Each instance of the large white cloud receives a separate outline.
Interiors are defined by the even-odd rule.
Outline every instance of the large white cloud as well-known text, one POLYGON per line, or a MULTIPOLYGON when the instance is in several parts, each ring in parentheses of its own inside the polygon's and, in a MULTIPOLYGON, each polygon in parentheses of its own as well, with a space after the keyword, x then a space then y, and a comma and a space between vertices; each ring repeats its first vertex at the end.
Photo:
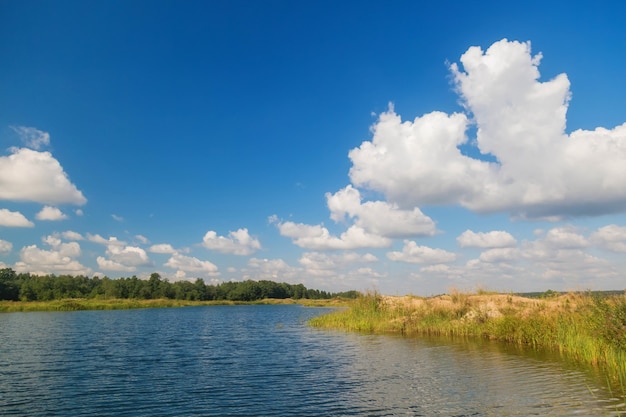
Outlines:
POLYGON ((33 227, 34 223, 30 221, 23 215, 19 212, 14 212, 7 209, 0 209, 0 226, 11 227, 33 227))
POLYGON ((389 237, 404 237, 431 236, 435 234, 436 228, 434 221, 429 217, 423 214, 419 208, 414 208, 410 210, 403 210, 398 208, 397 204, 383 201, 368 201, 362 204, 360 191, 349 185, 334 194, 326 193, 328 209, 329 207, 332 219, 336 221, 343 221, 346 216, 355 219, 354 224, 368 232, 377 235, 389 237))
POLYGON ((40 249, 35 245, 25 246, 20 252, 20 261, 16 262, 14 267, 17 272, 27 272, 38 275, 53 274, 88 275, 93 271, 89 268, 84 266, 75 258, 81 255, 80 245, 76 242, 62 243, 56 238, 49 236, 43 240, 51 246, 52 250, 46 250, 40 249))
POLYGON ((83 195, 69 179, 59 162, 48 152, 40 152, 25 148, 11 148, 12 154, 0 158, 0 199, 14 201, 27 201, 45 204, 60 204, 65 203, 81 205, 87 201, 83 195))
POLYGON ((570 96, 568 77, 562 74, 549 81, 539 81, 540 55, 532 56, 529 43, 510 42, 505 39, 495 43, 485 51, 473 46, 461 57, 462 68, 456 64, 450 66, 458 93, 477 128, 476 146, 484 154, 490 154, 498 162, 488 162, 462 154, 458 146, 467 143, 466 133, 469 121, 465 114, 457 113, 450 115, 439 112, 430 113, 410 121, 402 121, 392 108, 381 114, 373 129, 373 138, 349 153, 353 165, 350 171, 352 184, 384 193, 388 200, 406 208, 425 205, 460 205, 479 212, 509 212, 513 217, 543 218, 622 212, 626 210, 626 134, 626 123, 613 129, 598 128, 592 131, 579 130, 568 135, 565 130, 567 109, 570 96))
POLYGON ((229 232, 228 237, 220 236, 219 237, 215 231, 208 231, 203 238, 203 246, 208 249, 230 254, 241 255, 245 256, 250 255, 261 249, 261 245, 259 240, 249 235, 247 228, 243 228, 233 232, 229 232))

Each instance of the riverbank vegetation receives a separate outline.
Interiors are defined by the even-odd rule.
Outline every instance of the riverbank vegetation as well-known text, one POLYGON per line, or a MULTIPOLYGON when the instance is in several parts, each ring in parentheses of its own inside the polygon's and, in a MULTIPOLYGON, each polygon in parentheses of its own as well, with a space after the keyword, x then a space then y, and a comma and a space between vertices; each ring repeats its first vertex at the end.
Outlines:
POLYGON ((603 295, 588 293, 559 294, 552 292, 541 298, 530 298, 513 295, 481 292, 471 294, 452 290, 451 294, 427 298, 411 296, 401 297, 383 296, 375 292, 362 295, 352 302, 351 307, 312 319, 310 323, 315 327, 339 329, 372 333, 397 333, 405 335, 431 334, 458 337, 480 337, 559 352, 566 357, 580 363, 604 369, 611 379, 626 393, 626 294, 616 295, 603 295))
POLYGON ((50 310, 138 308, 134 306, 168 307, 172 306, 201 304, 205 302, 212 302, 220 304, 240 302, 261 302, 261 300, 329 300, 339 298, 356 298, 358 292, 354 291, 335 293, 306 288, 303 284, 278 283, 273 281, 255 281, 225 282, 209 286, 200 277, 193 282, 185 281, 170 282, 156 273, 151 274, 149 279, 143 280, 136 277, 112 279, 107 277, 93 277, 62 275, 47 275, 41 276, 24 273, 17 273, 9 268, 0 269, 0 311, 8 311, 10 306, 17 308, 19 302, 33 303, 20 308, 33 310, 39 308, 50 310))

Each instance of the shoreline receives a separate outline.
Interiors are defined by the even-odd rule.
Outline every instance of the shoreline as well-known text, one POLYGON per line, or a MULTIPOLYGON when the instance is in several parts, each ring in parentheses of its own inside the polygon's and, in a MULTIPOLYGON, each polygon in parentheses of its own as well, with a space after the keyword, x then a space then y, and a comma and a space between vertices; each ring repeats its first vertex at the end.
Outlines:
POLYGON ((375 292, 366 294, 354 301, 349 308, 313 318, 309 323, 312 327, 376 334, 396 334, 405 336, 434 335, 484 338, 527 347, 556 352, 582 365, 603 369, 611 380, 611 384, 626 395, 626 294, 602 297, 588 293, 571 293, 538 299, 509 294, 480 292, 468 293, 454 291, 450 294, 431 297, 403 296, 384 296, 375 292))
POLYGON ((349 302, 343 299, 266 299, 251 301, 214 300, 206 301, 194 301, 170 299, 87 299, 82 298, 78 299, 65 299, 45 301, 0 301, 0 313, 27 312, 62 312, 96 310, 122 310, 152 308, 174 308, 200 306, 243 305, 279 305, 284 304, 301 305, 307 307, 341 307, 348 306, 349 302))

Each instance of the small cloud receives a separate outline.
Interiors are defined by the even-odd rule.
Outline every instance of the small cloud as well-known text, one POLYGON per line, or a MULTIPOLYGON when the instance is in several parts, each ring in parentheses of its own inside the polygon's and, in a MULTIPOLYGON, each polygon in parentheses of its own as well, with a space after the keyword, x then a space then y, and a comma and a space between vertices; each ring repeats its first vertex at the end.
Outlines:
POLYGON ((398 261, 410 263, 429 264, 439 264, 456 261, 457 256, 456 254, 440 249, 435 249, 424 246, 419 246, 413 241, 405 240, 402 252, 395 251, 387 253, 387 258, 393 261, 398 261))
POLYGON ((76 215, 79 216, 83 216, 84 212, 83 214, 83 210, 79 209, 76 209, 75 212, 76 215))
POLYGON ((481 232, 477 233, 468 229, 457 238, 457 242, 460 247, 492 248, 501 248, 514 246, 518 243, 510 233, 503 231, 493 231, 486 233, 481 232))
POLYGON ((197 258, 174 253, 164 265, 171 268, 179 271, 195 273, 203 273, 208 276, 219 276, 218 267, 209 261, 203 261, 197 258))
POLYGON ((11 227, 33 227, 34 223, 30 221, 24 216, 19 212, 14 212, 7 209, 0 209, 0 226, 11 227))
POLYGON ((11 252, 13 246, 12 243, 4 240, 0 239, 0 253, 7 253, 11 252))
POLYGON ((99 255, 96 260, 99 268, 103 270, 111 271, 126 272, 134 272, 137 268, 133 266, 126 266, 118 262, 113 261, 105 258, 99 255))
POLYGON ((41 211, 36 214, 36 219, 46 221, 57 221, 67 219, 67 215, 61 212, 61 210, 55 207, 49 206, 44 206, 41 211))
POLYGON ((208 231, 204 236, 202 245, 207 249, 219 251, 219 252, 237 255, 250 255, 261 249, 261 245, 259 240, 250 236, 246 227, 233 232, 229 232, 228 237, 218 236, 215 231, 208 231))
POLYGON ((80 240, 84 240, 83 236, 79 233, 72 231, 66 231, 62 233, 61 232, 61 236, 66 239, 69 240, 76 241, 80 240))
POLYGON ((149 240, 145 237, 141 235, 135 235, 135 239, 141 243, 142 244, 148 244, 149 242, 149 240))
POLYGON ((156 244, 151 246, 148 250, 149 252, 161 254, 173 254, 178 252, 169 244, 156 244))
POLYGON ((50 137, 49 133, 42 131, 32 127, 16 126, 10 126, 19 136, 22 142, 25 146, 33 149, 38 150, 43 146, 48 146, 50 143, 50 137))
POLYGON ((123 222, 124 220, 124 218, 115 214, 111 214, 111 217, 115 220, 119 222, 123 222))

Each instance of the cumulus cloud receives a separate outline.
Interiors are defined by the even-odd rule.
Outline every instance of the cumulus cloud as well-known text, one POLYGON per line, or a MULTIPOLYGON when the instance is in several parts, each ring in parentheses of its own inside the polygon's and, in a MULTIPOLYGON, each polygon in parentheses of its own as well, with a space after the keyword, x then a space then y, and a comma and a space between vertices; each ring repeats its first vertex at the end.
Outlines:
POLYGON ((0 239, 0 253, 10 253, 13 247, 12 243, 8 241, 0 239))
POLYGON ((455 63, 450 66, 455 85, 467 114, 472 116, 471 122, 464 113, 447 114, 436 111, 404 122, 391 105, 388 111, 381 114, 372 128, 373 138, 349 153, 352 164, 349 177, 354 185, 383 193, 388 200, 404 208, 427 205, 459 205, 478 212, 507 212, 518 218, 552 218, 626 211, 626 127, 626 123, 612 129, 598 128, 592 131, 579 130, 567 135, 566 130, 566 114, 570 98, 569 81, 565 73, 547 81, 540 81, 539 65, 542 55, 531 55, 530 43, 510 42, 505 39, 495 43, 485 51, 478 47, 471 47, 461 56, 460 65, 455 63), (468 145, 467 130, 470 123, 475 123, 477 130, 475 144, 480 152, 496 160, 492 162, 463 155, 458 146, 468 145))
POLYGON ((381 236, 393 237, 433 236, 436 231, 435 223, 431 218, 423 214, 419 208, 414 208, 410 210, 401 210, 397 204, 383 201, 368 201, 362 204, 360 191, 349 185, 334 194, 326 193, 328 207, 331 213, 331 218, 337 222, 345 220, 346 215, 354 220, 354 224, 369 233, 381 236))
POLYGON ((105 239, 105 238, 98 234, 92 235, 94 234, 87 233, 87 239, 91 242, 92 242, 108 246, 123 246, 127 244, 123 241, 118 240, 116 237, 109 237, 109 239, 105 239))
POLYGON ((427 264, 438 264, 452 262, 456 260, 457 256, 455 253, 449 252, 442 249, 435 249, 424 246, 418 246, 415 241, 405 240, 402 252, 396 251, 388 252, 387 256, 390 260, 410 263, 427 264))
POLYGON ((613 252, 626 253, 626 227, 622 227, 612 224, 600 228, 591 235, 591 240, 600 246, 613 252))
POLYGON ((164 254, 173 254, 178 252, 169 244, 156 244, 151 246, 148 250, 153 253, 164 254))
POLYGON ((223 253, 246 256, 246 255, 250 255, 261 249, 261 245, 259 240, 249 235, 248 231, 245 227, 233 232, 229 232, 228 237, 220 236, 219 237, 215 231, 209 231, 205 234, 202 244, 205 248, 223 253))
POLYGON ((391 239, 378 235, 369 233, 362 228, 354 225, 338 237, 331 235, 327 228, 320 225, 308 225, 300 223, 288 222, 281 222, 277 221, 276 224, 281 235, 287 237, 291 238, 293 243, 298 246, 303 248, 317 250, 335 250, 339 249, 348 250, 362 248, 378 248, 391 246, 391 239))
POLYGON ((61 235, 62 237, 68 240, 73 240, 75 241, 82 240, 84 239, 82 235, 79 233, 72 231, 64 231, 66 232, 62 232, 61 235))
POLYGON ((480 254, 479 259, 480 261, 488 263, 509 262, 515 261, 519 256, 519 252, 518 248, 502 247, 490 249, 485 251, 480 254))
POLYGON ((11 227, 33 227, 34 223, 30 221, 23 215, 19 212, 14 212, 7 209, 0 209, 0 226, 11 227))
POLYGON ((346 252, 339 254, 335 254, 331 255, 317 252, 307 252, 302 254, 302 255, 298 262, 306 269, 307 273, 318 276, 322 275, 326 276, 337 275, 337 270, 352 264, 357 263, 375 262, 379 260, 372 254, 366 254, 362 255, 355 252, 346 252))
POLYGON ((301 270, 291 266, 281 259, 271 259, 251 258, 248 262, 247 268, 242 271, 244 279, 265 280, 269 280, 285 282, 293 282, 297 279, 300 279, 301 270))
POLYGON ((150 266, 152 263, 144 249, 134 246, 126 246, 122 247, 117 245, 109 245, 106 252, 110 259, 123 265, 136 267, 139 266, 150 266))
POLYGON ((493 248, 502 248, 515 246, 517 243, 516 239, 509 233, 504 231, 493 231, 486 233, 480 232, 476 233, 468 229, 457 238, 457 242, 460 247, 493 248))
POLYGON ((135 238, 139 243, 144 244, 148 244, 149 242, 149 241, 145 236, 141 235, 135 235, 135 238))
POLYGON ((55 207, 49 206, 45 206, 35 216, 37 220, 54 221, 62 220, 67 219, 67 215, 66 215, 59 209, 55 207))
POLYGON ((42 131, 32 127, 16 126, 10 126, 19 136, 24 145, 27 147, 37 150, 44 146, 48 146, 50 143, 50 137, 49 133, 42 131))
MULTIPOLYGON (((164 265, 173 269, 180 271, 194 273, 200 273, 206 276, 218 276, 219 274, 218 267, 209 261, 203 261, 197 258, 174 253, 164 265)), ((185 277, 186 273, 180 276, 185 277)))
POLYGON ((58 161, 48 152, 40 152, 25 148, 11 148, 12 155, 0 157, 0 182, 2 186, 0 190, 0 199, 12 201, 26 201, 47 204, 60 204, 65 203, 81 205, 87 201, 83 195, 69 179, 58 161))
POLYGON ((57 238, 53 236, 48 236, 42 240, 53 248, 50 250, 41 249, 34 245, 23 247, 20 253, 20 261, 16 262, 14 267, 17 272, 28 272, 37 275, 53 274, 88 275, 92 272, 90 268, 84 266, 76 259, 81 253, 81 249, 78 243, 74 242, 67 243, 63 243, 57 238))
POLYGON ((105 258, 99 255, 96 260, 99 268, 103 270, 109 271, 124 272, 134 272, 137 268, 133 266, 127 266, 120 263, 105 258))

